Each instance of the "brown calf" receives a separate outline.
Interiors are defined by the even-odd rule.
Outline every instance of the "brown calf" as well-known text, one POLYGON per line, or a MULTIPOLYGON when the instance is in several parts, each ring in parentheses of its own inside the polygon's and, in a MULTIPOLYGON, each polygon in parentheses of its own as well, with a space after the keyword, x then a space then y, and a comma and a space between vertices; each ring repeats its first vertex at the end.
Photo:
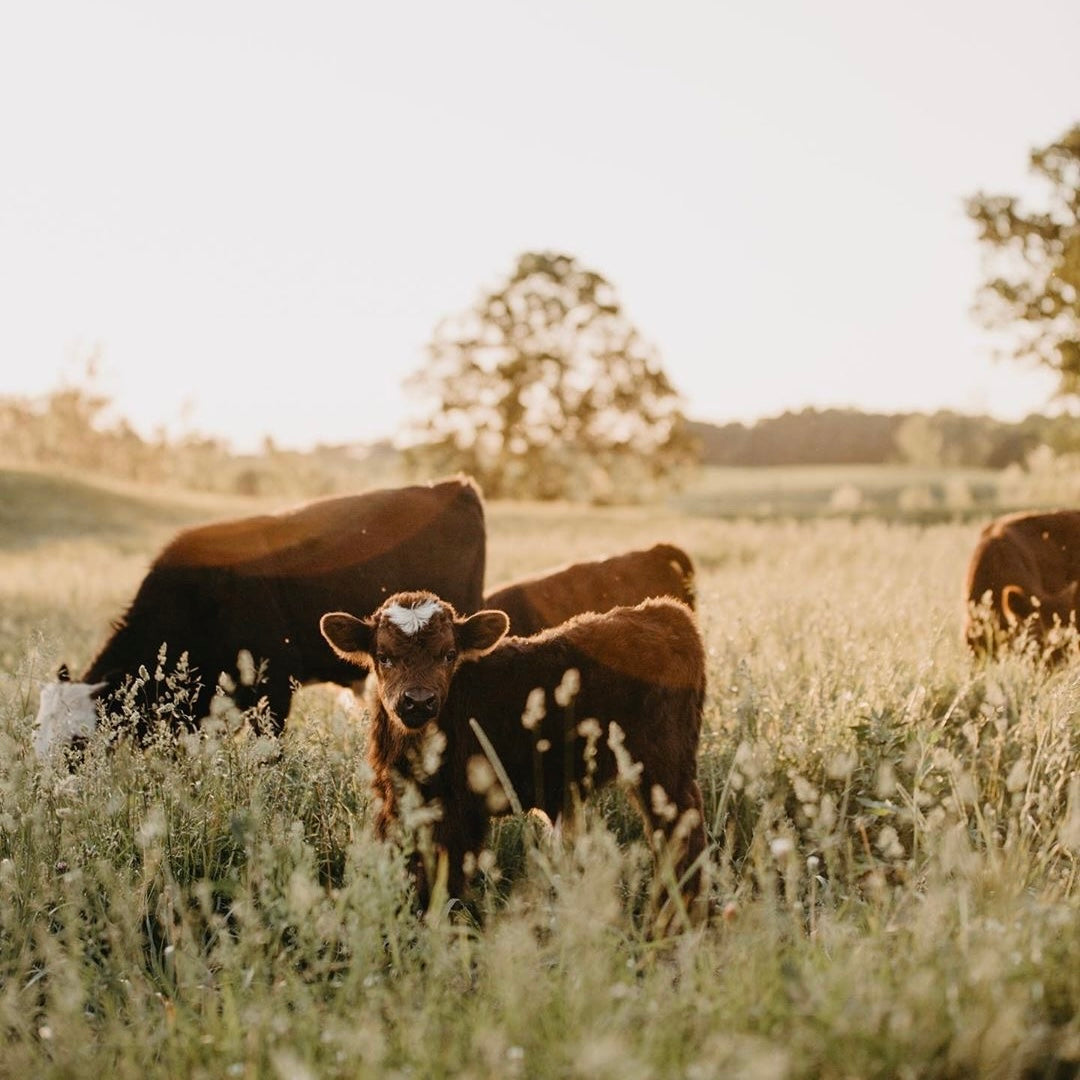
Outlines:
POLYGON ((1066 626, 1077 616, 1080 573, 1080 511, 1011 514, 993 521, 982 530, 969 565, 966 584, 967 608, 964 637, 977 655, 992 654, 1025 631, 1041 646, 1054 645, 1050 638, 1056 625, 1066 626))
POLYGON ((575 563, 547 573, 510 583, 488 594, 483 607, 505 611, 510 618, 510 634, 525 636, 562 623, 576 615, 587 611, 604 612, 619 605, 634 605, 648 598, 668 596, 694 606, 694 566, 686 552, 672 544, 660 543, 646 550, 631 551, 600 560, 575 563))
MULTIPOLYGON (((413 779, 427 801, 441 803, 441 817, 433 828, 436 847, 447 854, 449 894, 461 897, 491 816, 507 811, 506 793, 476 779, 502 767, 522 808, 542 808, 553 821, 572 806, 575 794, 636 772, 635 795, 648 827, 684 846, 675 870, 686 877, 685 894, 693 899, 702 889, 698 860, 705 847, 702 798, 695 771, 705 689, 704 650, 691 612, 683 603, 661 598, 599 614, 589 613, 530 638, 505 637, 508 621, 502 611, 483 610, 465 619, 431 592, 395 594, 366 620, 338 611, 321 619, 322 633, 342 658, 375 670, 378 696, 368 754, 380 807, 376 832, 385 837, 397 818, 397 783, 413 779), (440 764, 423 766, 425 739, 435 730, 446 740, 440 764), (488 763, 474 721, 489 741, 498 760, 488 763), (591 729, 594 757, 585 756, 591 729)), ((430 894, 423 872, 416 868, 420 902, 426 907, 430 894)))

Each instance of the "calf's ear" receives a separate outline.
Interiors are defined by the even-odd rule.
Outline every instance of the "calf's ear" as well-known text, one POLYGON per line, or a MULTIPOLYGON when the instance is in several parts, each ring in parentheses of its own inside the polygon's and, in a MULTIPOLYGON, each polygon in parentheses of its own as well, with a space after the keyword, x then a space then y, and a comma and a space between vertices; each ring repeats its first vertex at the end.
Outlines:
POLYGON ((338 655, 347 660, 357 660, 361 657, 370 657, 373 634, 373 627, 371 623, 344 612, 332 612, 323 615, 320 620, 320 629, 323 636, 338 655))
POLYGON ((492 610, 484 610, 455 622, 455 635, 459 651, 464 658, 475 658, 490 652, 507 633, 509 626, 509 618, 504 611, 492 610))

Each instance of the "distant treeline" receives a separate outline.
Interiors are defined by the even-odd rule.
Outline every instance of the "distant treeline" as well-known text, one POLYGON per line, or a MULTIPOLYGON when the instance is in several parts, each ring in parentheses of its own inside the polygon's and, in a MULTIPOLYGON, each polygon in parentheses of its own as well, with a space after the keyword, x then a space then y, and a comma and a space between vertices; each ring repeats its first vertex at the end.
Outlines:
MULTIPOLYGON (((402 454, 388 441, 366 442, 359 432, 357 442, 298 451, 279 448, 268 437, 259 453, 235 454, 220 440, 194 434, 168 438, 163 431, 146 440, 123 418, 113 414, 110 401, 91 387, 64 386, 37 400, 0 396, 0 466, 69 468, 127 480, 254 495, 317 495, 403 481, 411 477, 402 454)), ((688 423, 705 465, 751 466, 912 464, 923 466, 1003 469, 1011 465, 1026 466, 1036 448, 1050 456, 1080 453, 1080 418, 1033 415, 1016 424, 946 411, 930 414, 871 414, 852 409, 807 409, 743 424, 688 423)))
POLYGON ((998 469, 1022 463, 1037 446, 1046 445, 1058 454, 1080 451, 1080 419, 1073 416, 1030 415, 1022 421, 1010 423, 988 417, 944 411, 934 413, 884 414, 867 413, 852 409, 807 409, 747 423, 736 422, 720 425, 690 420, 689 425, 702 450, 702 464, 736 466, 764 466, 814 464, 878 464, 901 463, 932 466, 980 467, 998 469))

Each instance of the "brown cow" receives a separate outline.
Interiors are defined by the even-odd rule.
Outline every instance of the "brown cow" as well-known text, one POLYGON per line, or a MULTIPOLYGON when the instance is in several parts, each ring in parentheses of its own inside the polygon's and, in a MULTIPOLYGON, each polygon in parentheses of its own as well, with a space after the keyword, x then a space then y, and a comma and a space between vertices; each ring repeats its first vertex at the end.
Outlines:
MULTIPOLYGON (((248 707, 264 696, 272 731, 280 731, 290 707, 294 683, 322 681, 350 684, 360 677, 354 665, 343 663, 328 647, 318 631, 318 619, 330 607, 346 602, 368 611, 402 588, 437 588, 468 612, 481 607, 486 546, 483 503, 477 486, 465 477, 438 482, 322 499, 285 512, 214 523, 181 531, 154 560, 129 608, 78 682, 62 680, 43 685, 33 746, 42 755, 54 746, 87 736, 97 725, 95 697, 116 691, 142 667, 153 674, 163 642, 173 664, 184 651, 197 675, 195 696, 172 721, 190 727, 207 714, 222 671, 233 677, 237 705, 248 707), (241 649, 264 668, 265 679, 253 686, 236 669, 241 649)), ((159 684, 149 680, 139 704, 138 734, 143 735, 159 684)))
POLYGON ((488 594, 483 607, 505 611, 510 618, 510 634, 525 636, 562 623, 576 615, 588 611, 603 612, 617 606, 634 605, 648 598, 668 596, 694 606, 694 566, 686 552, 673 545, 662 543, 645 550, 631 551, 600 560, 576 563, 508 584, 488 594))
POLYGON ((994 521, 983 528, 969 565, 966 585, 967 607, 965 638, 976 655, 993 654, 1026 631, 1040 646, 1053 646, 1053 628, 1074 623, 1078 607, 1078 583, 1080 579, 1080 511, 1009 514, 994 521))
MULTIPOLYGON (((403 779, 415 781, 426 801, 441 803, 441 816, 433 828, 436 850, 446 851, 449 894, 461 897, 491 815, 506 812, 509 792, 476 779, 502 767, 521 808, 542 808, 552 820, 573 807, 575 795, 630 773, 646 824, 683 848, 675 869, 686 877, 685 894, 692 899, 702 891, 699 859, 705 848, 702 798, 695 772, 705 688, 705 660, 701 637, 689 607, 669 599, 655 599, 602 614, 587 613, 530 638, 505 637, 509 620, 502 611, 484 610, 465 618, 433 593, 418 591, 395 595, 366 620, 339 611, 321 619, 322 633, 342 658, 363 666, 374 663, 378 693, 368 751, 380 804, 375 831, 386 837, 398 816, 398 789, 403 779), (426 753, 432 733, 445 742, 439 763, 426 753), (474 724, 479 726, 495 753, 490 764, 474 724), (591 739, 594 757, 585 754, 591 739)), ((415 865, 420 904, 426 907, 431 896, 424 872, 415 865)))

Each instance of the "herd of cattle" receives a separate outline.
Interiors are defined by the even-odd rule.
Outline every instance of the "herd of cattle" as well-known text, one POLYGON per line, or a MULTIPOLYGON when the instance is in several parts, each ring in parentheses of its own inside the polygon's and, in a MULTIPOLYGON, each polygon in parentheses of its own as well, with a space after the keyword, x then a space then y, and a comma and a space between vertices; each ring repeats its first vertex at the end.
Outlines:
MULTIPOLYGON (((486 537, 483 499, 468 477, 320 500, 288 512, 229 521, 182 531, 154 560, 132 602, 79 680, 61 677, 43 686, 33 741, 39 755, 88 738, 118 692, 131 703, 139 670, 155 671, 163 646, 173 663, 184 652, 197 686, 176 723, 195 728, 225 683, 239 708, 255 706, 273 734, 279 733, 289 712, 293 686, 312 681, 352 686, 374 674, 368 744, 378 836, 393 837, 399 825, 399 799, 407 782, 442 810, 432 835, 449 896, 464 895, 491 816, 513 809, 538 808, 556 821, 583 792, 621 778, 630 782, 650 834, 666 836, 684 898, 699 904, 705 835, 697 762, 705 689, 705 654, 694 616, 694 567, 687 553, 669 543, 570 566, 484 592, 486 537), (243 678, 243 654, 259 664, 259 679, 243 678)), ((967 575, 965 637, 975 654, 993 654, 1021 635, 1059 656, 1063 629, 1076 622, 1080 563, 1080 511, 1002 517, 982 530, 967 575)), ((431 897, 432 869, 417 858, 411 867, 421 906, 431 897)), ((150 708, 130 710, 136 737, 145 737, 150 708)))

